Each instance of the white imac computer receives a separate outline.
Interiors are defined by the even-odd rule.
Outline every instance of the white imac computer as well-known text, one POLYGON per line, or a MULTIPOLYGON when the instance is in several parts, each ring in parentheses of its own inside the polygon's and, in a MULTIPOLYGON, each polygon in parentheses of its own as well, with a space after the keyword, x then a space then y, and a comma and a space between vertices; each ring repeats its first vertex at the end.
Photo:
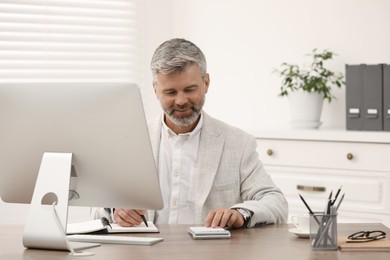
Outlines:
POLYGON ((161 209, 163 205, 158 178, 140 93, 138 87, 132 84, 118 83, 35 83, 11 84, 0 83, 0 194, 2 201, 10 203, 30 203, 30 208, 25 225, 23 243, 24 247, 72 251, 65 236, 68 211, 68 205, 95 207, 120 207, 142 209, 161 209))

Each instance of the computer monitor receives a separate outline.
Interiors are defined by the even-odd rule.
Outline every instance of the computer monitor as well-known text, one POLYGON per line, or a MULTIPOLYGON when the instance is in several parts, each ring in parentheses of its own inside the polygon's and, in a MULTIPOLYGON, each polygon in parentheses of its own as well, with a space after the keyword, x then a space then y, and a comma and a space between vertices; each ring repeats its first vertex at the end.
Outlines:
POLYGON ((45 241, 36 245, 31 240, 43 240, 31 237, 30 231, 46 234, 41 229, 51 225, 56 225, 52 215, 46 213, 43 204, 50 204, 54 202, 62 227, 66 229, 68 205, 95 207, 120 207, 142 209, 161 209, 163 205, 159 183, 140 92, 136 85, 123 83, 34 83, 12 84, 0 83, 0 194, 2 201, 10 203, 31 203, 26 225, 24 240, 26 247, 32 247, 56 249, 63 249, 63 240, 48 246, 45 241))

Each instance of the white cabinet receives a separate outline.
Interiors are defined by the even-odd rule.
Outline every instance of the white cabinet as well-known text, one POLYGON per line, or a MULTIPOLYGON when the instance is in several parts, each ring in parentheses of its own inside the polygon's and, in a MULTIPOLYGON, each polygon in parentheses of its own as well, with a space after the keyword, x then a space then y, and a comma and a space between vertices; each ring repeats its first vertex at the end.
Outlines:
POLYGON ((259 156, 266 169, 273 179, 277 186, 281 188, 289 203, 289 216, 307 211, 298 194, 302 195, 314 211, 323 211, 325 207, 329 194, 332 190, 334 195, 342 185, 341 194, 345 193, 345 198, 339 209, 338 222, 382 222, 390 227, 390 132, 360 132, 341 130, 293 130, 288 129, 279 131, 266 130, 252 132, 257 138, 259 156))

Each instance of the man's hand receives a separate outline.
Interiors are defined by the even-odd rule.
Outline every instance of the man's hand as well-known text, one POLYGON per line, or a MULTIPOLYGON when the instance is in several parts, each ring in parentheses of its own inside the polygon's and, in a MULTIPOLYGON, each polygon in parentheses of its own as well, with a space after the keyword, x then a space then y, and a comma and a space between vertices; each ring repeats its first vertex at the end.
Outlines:
POLYGON ((136 226, 144 222, 140 215, 145 214, 145 210, 126 209, 120 208, 115 208, 114 211, 113 218, 114 216, 114 221, 121 226, 128 227, 136 226))
POLYGON ((209 213, 206 219, 205 224, 206 227, 231 227, 238 228, 242 227, 244 223, 244 219, 242 215, 236 210, 228 208, 218 208, 220 209, 215 209, 209 212, 209 213))

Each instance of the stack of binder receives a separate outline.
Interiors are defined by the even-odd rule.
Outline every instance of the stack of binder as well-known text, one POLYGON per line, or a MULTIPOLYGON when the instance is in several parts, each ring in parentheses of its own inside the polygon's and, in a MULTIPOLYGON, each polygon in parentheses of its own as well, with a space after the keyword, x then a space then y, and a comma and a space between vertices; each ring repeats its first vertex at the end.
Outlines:
POLYGON ((373 65, 361 64, 359 65, 346 65, 346 92, 347 120, 346 124, 348 130, 381 131, 390 131, 390 65, 382 64, 373 65))

